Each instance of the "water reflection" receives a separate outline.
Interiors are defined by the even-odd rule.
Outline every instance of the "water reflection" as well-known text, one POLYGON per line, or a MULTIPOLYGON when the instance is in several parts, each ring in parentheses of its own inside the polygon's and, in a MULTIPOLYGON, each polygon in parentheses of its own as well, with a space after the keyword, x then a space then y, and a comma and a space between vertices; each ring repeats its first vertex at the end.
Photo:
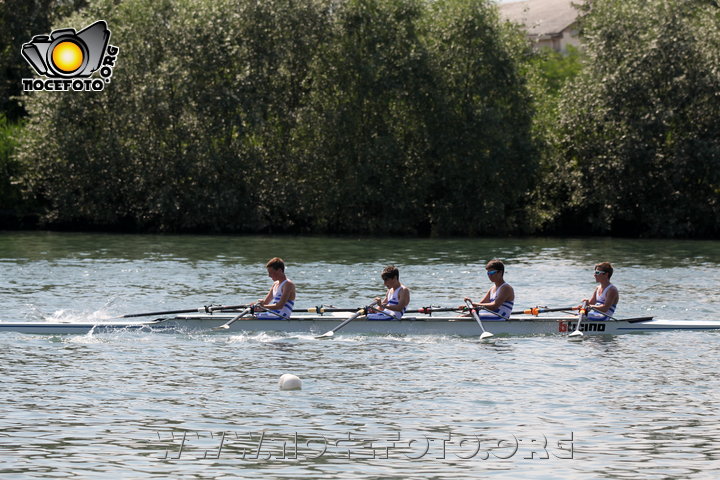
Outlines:
POLYGON ((270 253, 290 259, 296 264, 309 264, 316 262, 335 264, 393 263, 404 264, 466 264, 481 263, 495 257, 505 259, 520 265, 536 263, 538 256, 548 260, 571 261, 581 265, 591 264, 602 258, 607 258, 623 267, 670 268, 690 265, 713 267, 720 263, 720 248, 717 241, 640 240, 599 238, 513 238, 435 239, 394 238, 378 239, 336 237, 254 236, 140 235, 40 232, 5 232, 0 235, 0 259, 5 262, 71 259, 79 262, 83 260, 108 260, 129 261, 133 260, 195 262, 209 261, 227 264, 251 264, 264 263, 270 253))

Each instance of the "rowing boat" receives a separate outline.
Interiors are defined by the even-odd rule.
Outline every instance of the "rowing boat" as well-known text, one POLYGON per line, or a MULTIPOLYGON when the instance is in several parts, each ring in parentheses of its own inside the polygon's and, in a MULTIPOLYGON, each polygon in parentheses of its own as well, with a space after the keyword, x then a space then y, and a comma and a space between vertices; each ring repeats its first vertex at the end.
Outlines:
MULTIPOLYGON (((0 332, 15 332, 41 334, 82 334, 118 331, 178 332, 211 331, 233 319, 237 314, 224 313, 208 313, 184 314, 159 318, 149 321, 48 322, 0 322, 0 332)), ((448 316, 406 315, 400 320, 385 321, 369 320, 364 316, 360 316, 343 329, 344 333, 389 335, 412 335, 416 334, 462 336, 479 336, 482 332, 477 322, 471 317, 448 316)), ((672 330, 720 330, 720 321, 700 320, 662 320, 651 317, 637 317, 614 320, 584 320, 578 330, 588 335, 613 335, 637 332, 652 332, 672 330)), ((224 332, 272 332, 317 334, 328 331, 347 318, 347 314, 335 314, 325 315, 307 315, 299 314, 289 319, 259 319, 253 316, 236 319, 224 332)), ((495 335, 517 336, 536 335, 567 335, 577 328, 577 316, 550 317, 519 315, 506 320, 483 319, 485 329, 495 335)))

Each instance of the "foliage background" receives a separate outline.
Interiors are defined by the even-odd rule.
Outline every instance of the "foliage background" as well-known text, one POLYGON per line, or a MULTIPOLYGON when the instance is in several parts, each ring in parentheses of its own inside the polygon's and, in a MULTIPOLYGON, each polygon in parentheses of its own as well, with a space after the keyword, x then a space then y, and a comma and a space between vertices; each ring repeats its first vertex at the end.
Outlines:
POLYGON ((499 235, 524 233, 599 234, 664 237, 712 237, 720 233, 720 58, 719 9, 709 1, 657 0, 591 0, 582 11, 583 50, 566 53, 533 52, 519 27, 500 21, 495 4, 486 0, 267 0, 167 0, 7 1, 0 3, 2 118, 0 128, 0 210, 20 219, 32 212, 42 227, 138 231, 269 232, 440 235, 499 235), (19 96, 20 77, 32 76, 19 54, 20 46, 34 35, 62 27, 82 28, 98 19, 107 20, 120 53, 111 84, 102 93, 40 92, 19 96))
POLYGON ((627 235, 671 237, 716 236, 720 231, 720 64, 720 10, 713 2, 660 0, 646 1, 593 1, 584 22, 587 59, 581 72, 566 86, 557 110, 557 121, 546 129, 548 135, 545 171, 546 210, 558 229, 576 224, 593 233, 620 232, 627 235))

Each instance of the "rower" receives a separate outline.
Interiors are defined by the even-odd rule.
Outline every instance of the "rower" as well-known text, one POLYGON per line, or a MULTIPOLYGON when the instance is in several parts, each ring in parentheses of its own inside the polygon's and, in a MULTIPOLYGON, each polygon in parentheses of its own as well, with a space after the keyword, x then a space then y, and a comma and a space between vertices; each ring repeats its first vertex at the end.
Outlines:
POLYGON ((399 320, 405 312, 410 300, 410 290, 399 282, 399 271, 396 267, 391 265, 386 267, 381 274, 381 277, 387 290, 385 298, 378 297, 374 300, 378 306, 371 309, 376 313, 371 313, 367 315, 367 320, 399 320))
POLYGON ((256 318, 261 319, 277 319, 281 318, 289 319, 292 313, 295 301, 296 293, 295 285, 285 274, 285 266, 284 262, 281 258, 275 257, 267 262, 266 267, 269 276, 274 282, 270 290, 264 299, 258 301, 255 305, 269 311, 256 313, 256 318))
POLYGON ((603 262, 595 265, 594 276, 595 281, 599 284, 594 291, 591 299, 583 299, 583 302, 588 302, 590 309, 587 316, 588 320, 607 320, 614 315, 619 299, 619 292, 616 286, 610 283, 610 279, 613 273, 613 266, 608 262, 603 262))
MULTIPOLYGON (((490 321, 497 320, 509 319, 514 303, 514 290, 509 284, 504 281, 504 265, 502 261, 497 259, 493 259, 487 263, 485 268, 488 278, 493 284, 479 303, 472 303, 473 307, 483 307, 478 313, 481 319, 490 321)), ((466 296, 465 301, 471 301, 466 296)))

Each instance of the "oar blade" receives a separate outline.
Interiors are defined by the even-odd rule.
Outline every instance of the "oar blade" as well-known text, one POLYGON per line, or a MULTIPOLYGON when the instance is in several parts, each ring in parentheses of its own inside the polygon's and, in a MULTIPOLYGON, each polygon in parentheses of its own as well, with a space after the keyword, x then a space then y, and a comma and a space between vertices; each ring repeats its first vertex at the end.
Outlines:
POLYGON ((318 335, 313 338, 317 339, 329 339, 333 337, 334 336, 334 332, 332 330, 320 335, 318 335))
POLYGON ((487 331, 484 331, 480 336, 480 340, 487 340, 495 336, 491 333, 487 331))

